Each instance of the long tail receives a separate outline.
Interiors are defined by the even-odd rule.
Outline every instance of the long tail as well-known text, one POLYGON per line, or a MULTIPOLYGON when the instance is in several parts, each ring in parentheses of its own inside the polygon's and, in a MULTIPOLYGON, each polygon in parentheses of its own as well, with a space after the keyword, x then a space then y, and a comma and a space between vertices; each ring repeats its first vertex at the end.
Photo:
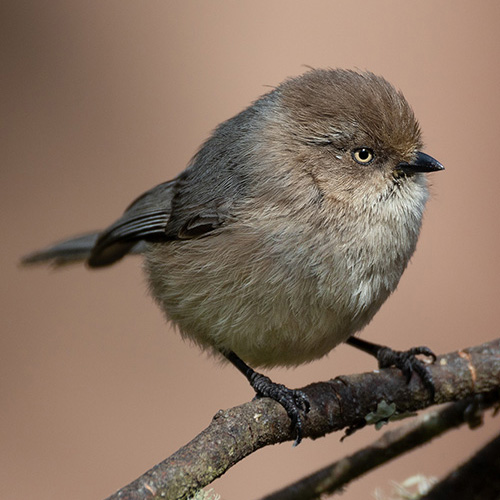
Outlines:
MULTIPOLYGON (((79 262, 86 261, 89 257, 101 232, 92 232, 80 236, 65 240, 25 256, 21 260, 22 265, 41 264, 51 264, 56 267, 79 262)), ((144 242, 139 241, 126 253, 131 254, 141 254, 144 250, 145 246, 144 242)))
POLYGON ((147 245, 146 241, 165 241, 167 224, 169 220, 171 211, 171 203, 174 193, 175 180, 163 183, 149 190, 134 201, 119 219, 104 231, 88 233, 65 240, 30 254, 21 259, 21 264, 49 263, 55 266, 60 266, 76 262, 86 261, 90 268, 109 266, 129 254, 139 254, 144 252, 147 245))

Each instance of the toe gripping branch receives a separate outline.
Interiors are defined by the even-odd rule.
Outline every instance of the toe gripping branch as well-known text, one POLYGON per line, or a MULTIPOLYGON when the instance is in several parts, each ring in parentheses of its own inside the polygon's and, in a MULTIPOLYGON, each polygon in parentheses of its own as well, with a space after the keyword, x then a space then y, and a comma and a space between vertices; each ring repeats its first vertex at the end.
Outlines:
POLYGON ((348 344, 361 350, 373 356, 377 359, 380 368, 387 368, 393 366, 400 369, 408 384, 414 372, 418 375, 429 394, 431 402, 434 401, 435 391, 435 385, 430 371, 427 364, 416 357, 419 355, 430 357, 433 363, 436 359, 435 354, 428 348, 424 346, 412 348, 406 351, 397 351, 388 347, 368 342, 355 337, 350 337, 347 341, 348 344))
MULTIPOLYGON (((303 421, 303 415, 307 414, 310 408, 310 403, 305 393, 301 391, 290 389, 283 385, 274 382, 268 377, 257 372, 250 367, 233 352, 222 353, 248 380, 258 397, 268 397, 279 403, 286 411, 291 421, 291 427, 296 433, 295 447, 301 442, 303 435, 302 429, 303 421)), ((428 347, 415 347, 405 351, 397 351, 388 347, 368 342, 355 337, 347 339, 348 344, 361 350, 373 356, 377 359, 380 368, 387 368, 393 366, 400 369, 408 384, 413 373, 416 373, 429 393, 430 400, 434 402, 435 388, 432 376, 427 364, 426 364, 416 356, 423 355, 431 358, 433 363, 436 359, 435 355, 428 347)))
POLYGON ((268 397, 279 403, 286 411, 291 421, 291 428, 296 432, 296 439, 293 446, 297 446, 301 441, 303 436, 302 429, 302 414, 306 414, 310 408, 310 403, 306 395, 302 391, 290 389, 283 385, 273 382, 270 378, 255 371, 240 359, 234 352, 223 353, 227 359, 242 373, 243 373, 256 393, 257 397, 268 397))

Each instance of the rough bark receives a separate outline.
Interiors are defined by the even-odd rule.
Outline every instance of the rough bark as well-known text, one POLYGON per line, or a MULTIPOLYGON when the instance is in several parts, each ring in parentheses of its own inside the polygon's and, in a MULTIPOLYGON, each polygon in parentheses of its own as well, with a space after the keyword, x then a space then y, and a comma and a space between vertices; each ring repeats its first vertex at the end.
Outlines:
MULTIPOLYGON (((398 457, 407 452, 425 444, 446 432, 465 424, 473 428, 481 424, 484 411, 500 401, 500 389, 489 393, 483 394, 447 405, 443 408, 426 413, 395 429, 387 431, 378 439, 368 446, 325 467, 261 499, 262 500, 309 500, 318 499, 327 494, 331 494, 340 490, 347 484, 367 472, 398 457)), ((437 498, 457 498, 452 495, 437 498)))

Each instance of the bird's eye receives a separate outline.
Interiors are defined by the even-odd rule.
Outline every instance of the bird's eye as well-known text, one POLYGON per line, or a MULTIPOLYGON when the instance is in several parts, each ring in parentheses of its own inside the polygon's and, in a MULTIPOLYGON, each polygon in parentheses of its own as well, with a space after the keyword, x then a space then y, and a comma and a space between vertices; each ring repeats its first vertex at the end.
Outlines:
POLYGON ((364 165, 366 165, 372 162, 374 158, 374 153, 372 149, 368 148, 359 148, 352 151, 352 158, 358 163, 364 165))

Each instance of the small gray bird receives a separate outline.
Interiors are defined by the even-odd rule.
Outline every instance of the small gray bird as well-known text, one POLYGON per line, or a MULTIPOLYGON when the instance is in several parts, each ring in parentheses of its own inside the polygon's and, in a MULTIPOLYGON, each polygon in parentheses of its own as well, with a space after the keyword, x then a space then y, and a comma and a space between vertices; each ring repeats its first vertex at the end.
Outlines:
POLYGON ((85 259, 91 268, 111 265, 128 254, 143 253, 151 293, 168 318, 186 338, 230 361, 245 375, 258 395, 274 398, 285 408, 297 433, 296 445, 302 438, 302 417, 310 407, 306 396, 300 391, 288 389, 249 367, 295 366, 322 357, 343 341, 377 356, 380 366, 398 365, 408 379, 415 370, 433 396, 433 383, 427 368, 415 355, 434 355, 425 346, 400 352, 352 337, 369 322, 396 286, 415 249, 428 196, 426 173, 444 169, 439 162, 422 152, 421 130, 405 97, 384 79, 371 73, 345 70, 312 70, 299 77, 287 80, 237 115, 219 126, 196 154, 185 171, 173 180, 159 185, 136 199, 119 219, 106 230, 70 239, 25 257, 23 263, 50 261, 56 265, 85 259))

